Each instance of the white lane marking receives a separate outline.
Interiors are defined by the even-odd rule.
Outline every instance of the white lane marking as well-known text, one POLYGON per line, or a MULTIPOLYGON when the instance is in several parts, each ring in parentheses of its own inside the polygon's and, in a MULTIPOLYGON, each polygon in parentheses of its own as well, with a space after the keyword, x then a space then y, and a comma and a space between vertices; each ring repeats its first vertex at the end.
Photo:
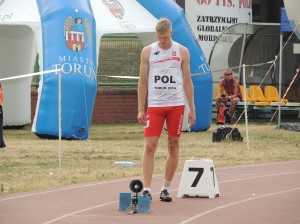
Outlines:
POLYGON ((74 215, 90 210, 105 206, 113 204, 119 202, 117 201, 112 201, 114 202, 110 202, 103 204, 98 205, 91 207, 80 210, 60 216, 54 219, 44 222, 43 224, 48 224, 53 223, 60 220, 68 217, 74 215))
POLYGON ((130 180, 129 178, 127 179, 117 180, 101 182, 102 183, 95 183, 82 185, 78 186, 74 186, 61 189, 51 190, 44 191, 42 192, 32 193, 24 195, 17 196, 8 198, 0 199, 0 202, 5 201, 16 199, 28 197, 32 196, 45 194, 49 193, 53 193, 56 192, 69 190, 81 188, 94 186, 106 184, 110 183, 114 183, 123 181, 127 181, 130 180))
POLYGON ((222 167, 216 169, 218 170, 224 170, 240 168, 257 167, 263 166, 274 165, 279 165, 283 164, 296 163, 300 165, 300 160, 289 160, 291 161, 286 161, 274 162, 266 163, 252 164, 248 164, 235 166, 227 167, 222 167))
POLYGON ((219 182, 218 180, 219 185, 220 184, 223 183, 227 183, 231 182, 240 181, 252 179, 263 178, 267 177, 271 177, 285 175, 297 174, 300 173, 300 171, 294 171, 296 172, 291 172, 281 173, 273 174, 263 175, 251 177, 237 179, 222 181, 219 182))
POLYGON ((227 204, 220 206, 210 210, 208 210, 204 212, 189 218, 190 219, 183 220, 185 221, 180 222, 180 224, 184 224, 189 223, 189 222, 201 217, 208 214, 227 207, 239 204, 253 200, 259 199, 262 198, 276 195, 281 194, 288 193, 294 191, 300 190, 300 188, 297 188, 293 189, 277 192, 263 195, 242 200, 227 204))
MULTIPOLYGON (((88 211, 93 209, 101 207, 115 203, 118 203, 118 201, 113 201, 115 202, 109 202, 107 203, 94 206, 80 210, 70 213, 65 214, 49 221, 45 222, 44 223, 44 224, 48 224, 53 223, 64 218, 66 218, 70 216, 78 214, 82 212, 88 211)), ((263 175, 258 177, 254 177, 239 179, 223 181, 218 183, 225 183, 237 181, 241 181, 251 179, 259 178, 276 176, 283 175, 287 175, 291 174, 300 173, 300 171, 298 172, 294 172, 277 174, 267 175, 263 175)), ((212 211, 220 209, 224 207, 228 207, 224 205, 208 211, 212 211)), ((241 200, 243 201, 240 201, 229 204, 230 205, 238 204, 240 202, 244 202, 245 200, 241 200)), ((170 192, 176 191, 179 189, 172 189, 174 190, 170 190, 170 192)), ((154 195, 158 194, 161 192, 156 192, 152 194, 154 195)), ((256 199, 252 197, 253 198, 247 199, 246 200, 246 201, 249 200, 256 199)), ((261 196, 257 197, 255 198, 258 198, 263 197, 261 196)), ((300 189, 300 188, 296 188, 299 189, 300 189)), ((268 194, 271 195, 273 194, 268 194)), ((209 213, 211 212, 207 212, 209 213)))
MULTIPOLYGON (((0 199, 0 202, 5 201, 23 198, 32 196, 45 194, 68 190, 76 189, 86 187, 88 187, 100 185, 114 183, 131 180, 135 177, 129 177, 129 178, 102 182, 98 183, 87 184, 78 186, 74 186, 61 189, 52 190, 42 191, 44 192, 31 193, 23 195, 10 197, 8 198, 0 199)), ((270 163, 256 164, 244 165, 231 167, 217 168, 216 171, 220 170, 239 169, 237 168, 248 167, 253 167, 271 165, 281 164, 292 163, 300 163, 300 161, 298 160, 293 160, 291 161, 286 161, 270 163)), ((163 176, 163 174, 157 174, 155 175, 152 176, 155 177, 163 176)), ((234 180, 230 180, 232 181, 236 181, 243 180, 245 179, 238 179, 234 180)), ((178 173, 175 174, 177 175, 181 175, 182 172, 178 173)), ((220 183, 227 183, 223 181, 224 182, 217 182, 220 183)), ((219 173, 220 172, 216 173, 219 174, 219 173)), ((136 178, 140 178, 138 177, 136 177, 136 178)), ((255 178, 257 177, 252 177, 255 178)))
MULTIPOLYGON (((56 192, 69 190, 82 188, 86 187, 90 187, 99 185, 115 183, 119 182, 126 181, 126 182, 137 178, 142 178, 140 177, 129 177, 125 179, 119 179, 107 181, 96 183, 86 184, 82 185, 63 188, 52 190, 48 190, 40 192, 26 194, 18 196, 8 197, 9 198, 0 199, 0 202, 5 201, 16 199, 39 195, 50 193, 54 193, 56 192)), ((160 175, 153 175, 153 177, 163 176, 163 174, 158 174, 160 175)))

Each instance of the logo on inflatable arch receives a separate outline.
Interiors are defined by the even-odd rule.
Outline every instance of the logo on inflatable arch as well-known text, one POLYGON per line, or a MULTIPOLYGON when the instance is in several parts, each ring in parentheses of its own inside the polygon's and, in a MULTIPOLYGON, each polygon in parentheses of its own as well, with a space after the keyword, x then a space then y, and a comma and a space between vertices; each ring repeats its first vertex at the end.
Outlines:
POLYGON ((70 16, 65 20, 64 25, 64 33, 66 44, 69 49, 73 51, 80 51, 89 47, 89 40, 91 40, 91 27, 89 21, 78 16, 74 20, 72 16, 70 16))
POLYGON ((5 0, 0 0, 0 6, 3 4, 5 0))
POLYGON ((102 1, 104 4, 114 16, 118 19, 122 20, 124 15, 124 9, 120 2, 117 0, 102 0, 102 1))

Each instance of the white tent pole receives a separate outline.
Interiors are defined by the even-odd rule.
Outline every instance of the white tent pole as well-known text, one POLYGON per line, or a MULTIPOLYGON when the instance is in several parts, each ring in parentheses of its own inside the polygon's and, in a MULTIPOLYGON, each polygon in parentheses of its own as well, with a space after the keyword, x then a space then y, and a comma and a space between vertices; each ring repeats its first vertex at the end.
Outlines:
MULTIPOLYGON (((248 24, 246 22, 245 26, 245 30, 243 35, 243 39, 241 51, 240 54, 241 52, 240 56, 239 67, 238 74, 240 78, 241 71, 241 68, 243 60, 244 51, 246 39, 247 33, 247 28, 248 24)), ((245 79, 242 81, 245 82, 245 79)))
POLYGON ((58 74, 58 125, 59 141, 58 153, 59 161, 59 166, 61 166, 61 138, 62 134, 61 133, 61 79, 62 71, 60 70, 58 74))
POLYGON ((247 111, 246 90, 246 86, 245 71, 245 64, 243 64, 243 78, 244 94, 244 104, 245 118, 246 134, 246 143, 247 149, 250 149, 249 144, 248 126, 248 120, 247 111))
POLYGON ((278 114, 278 128, 280 128, 281 122, 281 101, 282 85, 282 55, 283 36, 281 32, 280 37, 280 53, 279 58, 280 56, 279 61, 279 93, 278 98, 279 106, 278 111, 279 109, 278 114))

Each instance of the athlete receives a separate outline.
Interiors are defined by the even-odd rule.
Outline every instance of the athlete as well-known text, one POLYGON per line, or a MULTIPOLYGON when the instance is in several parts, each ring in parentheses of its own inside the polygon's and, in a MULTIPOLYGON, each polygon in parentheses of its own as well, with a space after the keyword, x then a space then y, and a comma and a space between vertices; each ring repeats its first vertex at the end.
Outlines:
POLYGON ((145 144, 142 162, 143 171, 144 187, 143 195, 152 199, 151 192, 151 183, 154 166, 154 157, 157 147, 159 138, 165 121, 167 126, 168 136, 168 156, 165 167, 165 172, 163 184, 161 189, 160 200, 166 202, 173 201, 169 194, 169 188, 177 167, 179 160, 179 143, 184 115, 185 99, 186 98, 189 108, 188 120, 190 128, 194 125, 196 120, 195 114, 194 95, 193 85, 190 74, 190 57, 188 49, 178 43, 173 41, 171 37, 173 33, 171 22, 166 18, 160 18, 156 25, 156 33, 158 41, 144 48, 141 53, 140 73, 138 87, 138 114, 137 119, 140 124, 144 125, 144 132, 145 144), (147 113, 146 110, 146 100, 147 102, 147 113))
POLYGON ((224 76, 219 82, 219 88, 220 94, 215 98, 216 106, 218 113, 222 102, 231 102, 230 107, 230 119, 231 121, 234 114, 237 103, 241 101, 242 97, 239 86, 239 81, 233 77, 233 73, 231 69, 226 69, 224 72, 224 76))

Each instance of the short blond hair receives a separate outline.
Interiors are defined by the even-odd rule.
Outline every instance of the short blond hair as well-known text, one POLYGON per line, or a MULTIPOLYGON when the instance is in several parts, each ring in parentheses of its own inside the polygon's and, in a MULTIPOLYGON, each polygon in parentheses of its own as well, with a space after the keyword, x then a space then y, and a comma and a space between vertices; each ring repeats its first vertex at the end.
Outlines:
POLYGON ((170 20, 164 17, 161 18, 157 21, 155 29, 156 29, 156 32, 168 32, 172 30, 172 24, 170 20))
POLYGON ((234 72, 230 69, 226 69, 224 72, 224 76, 228 73, 234 74, 232 73, 234 72))

